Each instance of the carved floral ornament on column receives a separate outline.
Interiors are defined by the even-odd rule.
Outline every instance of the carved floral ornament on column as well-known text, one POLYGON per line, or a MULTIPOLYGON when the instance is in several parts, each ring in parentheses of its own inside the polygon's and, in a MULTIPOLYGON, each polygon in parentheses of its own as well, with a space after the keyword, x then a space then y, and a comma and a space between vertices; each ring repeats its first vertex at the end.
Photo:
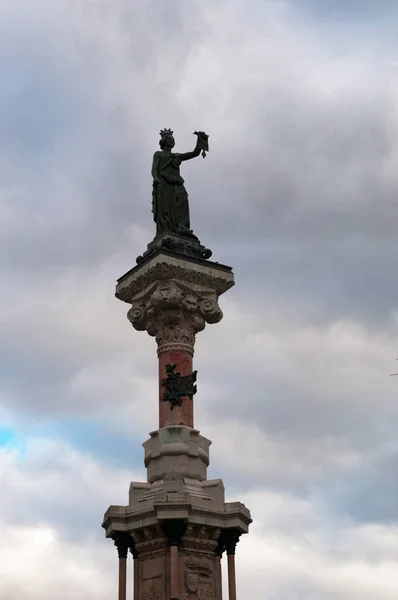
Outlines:
POLYGON ((207 323, 217 323, 222 319, 223 314, 218 304, 217 294, 213 291, 194 284, 178 282, 174 280, 160 282, 152 286, 132 303, 132 307, 128 312, 128 318, 136 330, 146 330, 150 336, 155 336, 160 350, 165 351, 182 349, 192 353, 195 340, 195 334, 204 329, 207 323))

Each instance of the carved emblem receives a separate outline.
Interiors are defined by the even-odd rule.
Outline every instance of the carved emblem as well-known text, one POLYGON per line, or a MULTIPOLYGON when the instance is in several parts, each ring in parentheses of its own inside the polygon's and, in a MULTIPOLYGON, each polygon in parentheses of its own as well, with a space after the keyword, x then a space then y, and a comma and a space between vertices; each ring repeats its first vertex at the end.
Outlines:
POLYGON ((185 571, 186 587, 188 591, 192 593, 196 593, 199 587, 199 575, 200 574, 189 571, 185 571))
POLYGON ((211 600, 214 596, 214 580, 212 576, 213 569, 212 568, 211 561, 207 561, 202 558, 195 556, 189 556, 185 563, 185 591, 184 600, 189 600, 195 597, 200 600, 211 600))
POLYGON ((167 364, 165 368, 166 368, 167 377, 162 380, 162 385, 165 389, 162 400, 166 402, 170 402, 171 410, 176 406, 182 406, 182 398, 187 397, 192 400, 197 391, 197 386, 195 385, 197 376, 197 371, 194 371, 191 375, 181 376, 181 373, 175 372, 176 365, 167 364))

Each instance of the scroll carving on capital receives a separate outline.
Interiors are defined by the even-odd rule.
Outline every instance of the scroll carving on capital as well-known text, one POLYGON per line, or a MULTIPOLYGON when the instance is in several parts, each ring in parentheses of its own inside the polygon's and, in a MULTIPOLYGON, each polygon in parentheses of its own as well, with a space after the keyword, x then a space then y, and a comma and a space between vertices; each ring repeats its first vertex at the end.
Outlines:
POLYGON ((223 315, 218 303, 218 298, 215 291, 189 282, 172 280, 162 281, 150 286, 140 294, 133 299, 132 306, 127 315, 134 328, 140 331, 146 330, 149 335, 156 337, 159 353, 172 350, 184 350, 193 354, 196 333, 202 331, 207 323, 217 323, 222 319, 223 315))

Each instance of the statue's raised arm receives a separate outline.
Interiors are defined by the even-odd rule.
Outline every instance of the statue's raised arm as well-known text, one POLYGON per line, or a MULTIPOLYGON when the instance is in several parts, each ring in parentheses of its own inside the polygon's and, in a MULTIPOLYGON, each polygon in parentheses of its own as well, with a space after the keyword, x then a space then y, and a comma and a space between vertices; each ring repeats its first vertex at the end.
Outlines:
POLYGON ((208 138, 209 136, 204 132, 197 131, 193 133, 197 136, 197 140, 195 148, 192 152, 190 152, 179 154, 181 161, 189 160, 198 156, 202 153, 203 158, 205 158, 206 154, 209 150, 208 138))

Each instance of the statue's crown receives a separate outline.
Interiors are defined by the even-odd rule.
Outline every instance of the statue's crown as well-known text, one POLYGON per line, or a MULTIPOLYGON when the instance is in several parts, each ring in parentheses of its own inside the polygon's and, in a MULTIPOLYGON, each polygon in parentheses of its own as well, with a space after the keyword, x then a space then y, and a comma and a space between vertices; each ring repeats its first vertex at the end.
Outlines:
POLYGON ((160 136, 162 137, 166 135, 173 135, 173 131, 170 129, 162 129, 160 132, 160 136))

